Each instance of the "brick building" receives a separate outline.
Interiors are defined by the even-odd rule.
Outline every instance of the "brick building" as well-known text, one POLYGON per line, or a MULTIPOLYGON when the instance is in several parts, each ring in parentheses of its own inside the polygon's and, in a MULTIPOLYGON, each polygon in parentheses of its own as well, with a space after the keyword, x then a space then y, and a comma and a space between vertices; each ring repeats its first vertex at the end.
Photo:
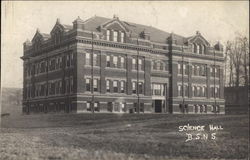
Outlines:
POLYGON ((59 18, 49 34, 41 33, 38 29, 31 42, 27 40, 24 44, 24 56, 22 57, 24 70, 23 95, 23 113, 44 112, 93 112, 160 113, 224 113, 223 62, 223 47, 219 43, 211 47, 207 40, 198 32, 194 35, 190 37, 185 37, 157 29, 153 27, 122 21, 116 15, 111 19, 96 16, 84 21, 78 17, 74 22, 72 26, 61 24, 59 18))

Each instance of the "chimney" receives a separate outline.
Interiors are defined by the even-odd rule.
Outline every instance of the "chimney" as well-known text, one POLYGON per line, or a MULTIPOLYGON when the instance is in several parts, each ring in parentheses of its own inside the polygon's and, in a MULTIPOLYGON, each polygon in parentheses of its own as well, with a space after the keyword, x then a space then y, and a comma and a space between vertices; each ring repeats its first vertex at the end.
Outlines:
POLYGON ((76 29, 84 30, 84 21, 78 16, 76 20, 74 21, 73 22, 73 29, 78 30, 76 29))

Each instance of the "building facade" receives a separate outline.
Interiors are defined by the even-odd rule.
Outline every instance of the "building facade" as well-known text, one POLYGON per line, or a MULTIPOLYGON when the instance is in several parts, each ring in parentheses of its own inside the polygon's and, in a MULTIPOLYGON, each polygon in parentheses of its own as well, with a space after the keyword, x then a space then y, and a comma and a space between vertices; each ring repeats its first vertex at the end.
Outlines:
POLYGON ((74 22, 72 26, 61 24, 59 18, 49 34, 41 33, 38 29, 31 42, 28 40, 24 43, 23 68, 24 66, 23 97, 23 113, 52 112, 74 112, 78 113, 85 112, 140 113, 203 113, 207 114, 212 113, 224 113, 223 54, 223 47, 219 43, 211 47, 207 40, 198 32, 194 35, 190 37, 185 37, 170 33, 148 26, 122 21, 116 15, 111 19, 96 16, 84 21, 78 17, 74 22))

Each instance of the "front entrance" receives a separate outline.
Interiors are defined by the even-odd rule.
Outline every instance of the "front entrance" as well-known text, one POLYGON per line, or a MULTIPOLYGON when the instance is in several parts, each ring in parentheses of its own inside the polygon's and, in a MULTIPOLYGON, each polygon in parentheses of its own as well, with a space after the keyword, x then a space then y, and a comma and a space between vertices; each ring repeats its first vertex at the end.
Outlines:
POLYGON ((162 111, 162 100, 155 100, 155 113, 161 113, 162 111))

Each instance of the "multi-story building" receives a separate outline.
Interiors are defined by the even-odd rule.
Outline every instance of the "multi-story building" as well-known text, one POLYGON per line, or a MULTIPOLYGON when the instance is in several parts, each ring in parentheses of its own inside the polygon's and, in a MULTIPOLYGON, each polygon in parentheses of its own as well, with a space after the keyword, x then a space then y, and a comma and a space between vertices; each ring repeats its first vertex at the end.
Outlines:
POLYGON ((23 109, 24 113, 38 112, 96 112, 159 113, 224 113, 223 62, 223 47, 219 43, 214 46, 210 46, 209 42, 198 32, 194 35, 190 37, 185 37, 170 33, 148 26, 122 21, 116 16, 111 19, 96 16, 84 21, 78 17, 73 23, 73 26, 61 24, 59 18, 49 34, 41 33, 38 29, 31 42, 27 40, 24 44, 24 56, 22 57, 24 70, 23 92, 23 109))

